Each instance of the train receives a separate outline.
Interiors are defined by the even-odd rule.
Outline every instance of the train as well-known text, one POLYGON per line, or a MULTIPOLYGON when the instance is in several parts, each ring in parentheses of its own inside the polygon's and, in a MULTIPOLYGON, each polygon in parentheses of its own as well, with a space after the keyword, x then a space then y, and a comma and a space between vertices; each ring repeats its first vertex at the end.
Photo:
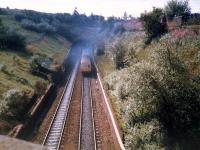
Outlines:
POLYGON ((91 55, 90 56, 89 52, 85 51, 83 51, 81 59, 80 68, 80 69, 83 74, 90 74, 92 72, 92 68, 91 55))

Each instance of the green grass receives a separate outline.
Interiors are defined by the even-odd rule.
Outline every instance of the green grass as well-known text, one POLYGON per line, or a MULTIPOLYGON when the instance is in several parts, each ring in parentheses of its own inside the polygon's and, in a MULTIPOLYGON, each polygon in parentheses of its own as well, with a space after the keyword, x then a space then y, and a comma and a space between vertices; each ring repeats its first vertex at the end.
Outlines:
POLYGON ((7 90, 14 88, 19 88, 23 90, 25 90, 29 89, 29 90, 33 89, 35 82, 39 80, 44 80, 36 76, 33 76, 30 72, 30 67, 29 62, 30 64, 28 57, 24 57, 17 53, 14 53, 10 51, 1 50, 0 53, 0 64, 4 64, 6 68, 5 71, 1 71, 0 74, 0 80, 1 78, 0 85, 1 83, 0 93, 1 97, 7 90), (24 80, 28 82, 26 83, 22 82, 21 80, 24 80))

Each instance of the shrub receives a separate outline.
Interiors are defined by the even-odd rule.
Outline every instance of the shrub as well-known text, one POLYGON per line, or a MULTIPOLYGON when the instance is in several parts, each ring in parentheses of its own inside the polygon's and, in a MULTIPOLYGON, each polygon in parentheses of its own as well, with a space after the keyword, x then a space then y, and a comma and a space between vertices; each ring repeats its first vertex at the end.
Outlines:
POLYGON ((7 42, 7 47, 15 50, 24 50, 26 45, 25 41, 25 37, 15 31, 10 30, 10 31, 7 32, 6 40, 7 42))
POLYGON ((105 53, 105 43, 103 43, 99 44, 99 46, 97 48, 97 55, 104 55, 105 53))
POLYGON ((48 72, 49 65, 54 61, 50 58, 48 58, 44 56, 40 56, 36 55, 32 57, 31 60, 30 66, 31 70, 31 72, 45 72, 45 70, 47 74, 48 72))
POLYGON ((7 48, 15 50, 24 50, 25 48, 26 43, 25 42, 25 37, 13 30, 8 30, 5 32, 4 30, 4 32, 0 34, 0 47, 3 48, 7 48))
POLYGON ((200 15, 198 14, 192 14, 190 18, 188 20, 186 24, 189 25, 200 25, 200 15))
POLYGON ((143 14, 141 15, 141 19, 144 23, 144 27, 146 34, 146 38, 147 38, 145 42, 147 44, 148 44, 155 38, 159 37, 163 34, 167 32, 167 27, 165 22, 163 23, 160 22, 161 17, 162 13, 162 9, 154 8, 155 9, 151 12, 147 14, 143 14))
POLYGON ((181 61, 180 61, 179 57, 175 55, 166 47, 166 49, 159 48, 154 51, 153 55, 153 59, 160 69, 161 70, 160 75, 161 80, 158 78, 156 82, 152 81, 151 86, 158 90, 159 102, 158 108, 159 112, 158 112, 160 120, 168 130, 168 132, 174 134, 188 133, 193 128, 199 127, 200 119, 200 107, 199 94, 199 90, 195 83, 191 79, 191 77, 185 64, 181 61))
POLYGON ((18 89, 12 89, 10 90, 4 94, 4 97, 1 103, 1 115, 4 114, 4 115, 8 115, 12 117, 16 117, 18 119, 22 119, 23 114, 24 116, 24 111, 26 107, 25 107, 28 103, 28 99, 29 99, 26 93, 22 91, 21 91, 18 89))
POLYGON ((38 96, 42 96, 40 95, 44 94, 45 90, 46 90, 47 84, 44 82, 40 81, 36 81, 35 86, 35 94, 38 96))
POLYGON ((129 135, 125 137, 125 142, 128 150, 130 149, 131 150, 135 149, 138 150, 159 150, 164 149, 163 142, 164 144, 165 134, 165 130, 164 132, 161 126, 160 128, 160 124, 158 120, 154 119, 152 121, 143 123, 139 123, 135 124, 135 126, 130 128, 128 131, 129 135))
POLYGON ((128 60, 126 56, 127 51, 128 51, 123 43, 119 43, 119 44, 115 46, 114 59, 115 64, 116 68, 117 69, 121 69, 127 67, 129 64, 128 60))
POLYGON ((36 55, 37 56, 33 56, 31 59, 31 63, 30 64, 31 70, 32 72, 37 71, 39 71, 42 66, 42 64, 44 57, 43 57, 36 55))

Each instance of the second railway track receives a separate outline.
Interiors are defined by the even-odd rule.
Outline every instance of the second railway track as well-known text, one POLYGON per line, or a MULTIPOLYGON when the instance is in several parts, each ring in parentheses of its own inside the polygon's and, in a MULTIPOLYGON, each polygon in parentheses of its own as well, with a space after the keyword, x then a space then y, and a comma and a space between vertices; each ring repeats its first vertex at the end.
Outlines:
POLYGON ((93 110, 92 101, 91 92, 90 79, 86 77, 84 77, 83 82, 83 89, 82 104, 81 121, 80 133, 79 149, 84 150, 95 150, 96 148, 95 132, 93 110))
POLYGON ((71 77, 70 77, 66 87, 65 90, 64 95, 63 93, 62 99, 59 104, 54 115, 48 131, 44 141, 43 144, 44 145, 49 147, 53 149, 59 149, 60 145, 61 139, 63 132, 65 124, 65 122, 69 106, 72 93, 73 89, 74 83, 76 76, 79 64, 77 63, 75 66, 74 70, 72 72, 71 77))

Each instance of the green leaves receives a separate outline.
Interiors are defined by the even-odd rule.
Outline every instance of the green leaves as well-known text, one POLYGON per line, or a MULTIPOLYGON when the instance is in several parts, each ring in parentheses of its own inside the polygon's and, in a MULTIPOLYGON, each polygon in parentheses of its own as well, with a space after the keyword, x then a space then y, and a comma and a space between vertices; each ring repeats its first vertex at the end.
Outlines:
POLYGON ((155 38, 159 37, 163 34, 167 32, 167 28, 166 23, 161 23, 162 9, 156 8, 154 8, 152 12, 146 14, 142 14, 141 17, 141 19, 144 23, 144 27, 146 34, 146 38, 147 38, 145 42, 147 44, 148 44, 155 38))
POLYGON ((189 1, 187 0, 171 0, 171 2, 170 0, 165 8, 165 12, 167 15, 169 19, 173 19, 176 16, 181 16, 183 17, 190 14, 191 12, 191 8, 189 6, 189 1))

